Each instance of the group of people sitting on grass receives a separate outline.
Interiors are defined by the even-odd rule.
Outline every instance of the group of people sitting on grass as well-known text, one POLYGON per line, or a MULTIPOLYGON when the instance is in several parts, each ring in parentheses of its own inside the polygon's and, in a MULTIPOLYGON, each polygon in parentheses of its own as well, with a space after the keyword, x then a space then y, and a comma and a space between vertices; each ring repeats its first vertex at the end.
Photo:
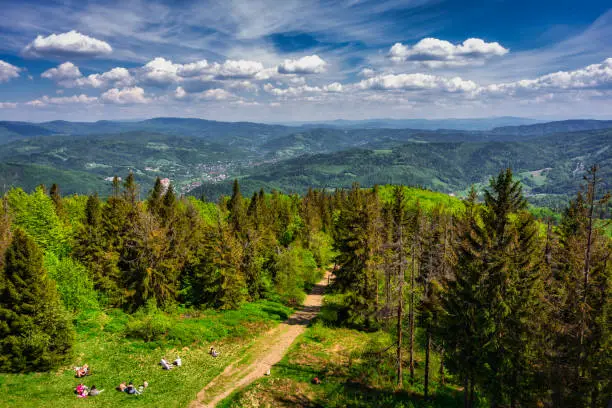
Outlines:
POLYGON ((81 383, 75 389, 75 394, 76 394, 78 398, 85 398, 89 396, 93 397, 98 395, 105 390, 101 390, 97 389, 95 385, 92 385, 91 389, 85 385, 81 383))
POLYGON ((144 391, 148 386, 148 382, 144 381, 143 385, 142 385, 137 388, 134 386, 133 382, 130 381, 126 386, 125 382, 121 383, 116 389, 118 391, 133 395, 139 395, 143 393, 144 391))
POLYGON ((74 368, 76 377, 79 378, 81 378, 86 376, 91 375, 91 373, 88 365, 86 364, 82 365, 84 366, 74 368))
POLYGON ((182 362, 181 358, 177 356, 177 358, 170 364, 163 356, 160 362, 160 364, 164 370, 169 370, 176 366, 177 367, 178 367, 182 366, 182 362))
MULTIPOLYGON (((104 391, 99 389, 94 385, 90 388, 82 383, 77 385, 74 391, 78 398, 83 398, 97 396, 104 391)), ((128 393, 129 394, 141 394, 148 386, 148 382, 144 381, 143 385, 139 386, 138 388, 134 387, 133 383, 131 381, 127 386, 125 383, 121 383, 116 389, 119 391, 128 393)), ((74 367, 76 378, 81 378, 85 376, 91 375, 91 373, 88 365, 86 363, 81 367, 74 367)))
MULTIPOLYGON (((125 392, 129 394, 133 394, 140 395, 148 386, 148 382, 144 381, 143 385, 136 388, 131 381, 126 385, 124 382, 115 388, 121 392, 125 392)), ((75 388, 75 392, 80 399, 89 396, 97 396, 104 390, 98 390, 94 384, 90 390, 85 384, 80 384, 75 388)), ((170 370, 174 367, 178 367, 182 366, 182 359, 178 356, 170 365, 164 356, 161 358, 160 364, 164 370, 170 370)), ((74 368, 76 377, 81 378, 92 374, 91 373, 88 365, 84 364, 83 366, 74 368)), ((209 354, 213 357, 218 357, 220 353, 213 348, 215 347, 210 347, 209 354)))

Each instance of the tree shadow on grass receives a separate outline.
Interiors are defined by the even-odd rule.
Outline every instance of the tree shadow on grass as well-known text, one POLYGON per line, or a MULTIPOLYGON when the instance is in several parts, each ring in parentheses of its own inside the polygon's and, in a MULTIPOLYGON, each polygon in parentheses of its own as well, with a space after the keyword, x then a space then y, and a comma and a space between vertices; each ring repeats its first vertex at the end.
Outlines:
POLYGON ((283 320, 283 321, 289 318, 289 314, 287 312, 269 307, 265 307, 261 309, 263 310, 262 311, 270 315, 275 315, 279 316, 279 320, 283 320))

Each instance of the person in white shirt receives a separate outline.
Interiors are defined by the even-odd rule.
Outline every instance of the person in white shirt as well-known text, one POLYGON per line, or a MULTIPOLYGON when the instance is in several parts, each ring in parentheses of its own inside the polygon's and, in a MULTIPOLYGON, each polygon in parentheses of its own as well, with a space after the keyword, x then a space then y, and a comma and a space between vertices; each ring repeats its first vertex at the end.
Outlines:
POLYGON ((167 361, 165 358, 162 358, 160 362, 160 366, 161 365, 163 369, 168 370, 170 370, 172 367, 167 361))
POLYGON ((178 355, 177 357, 173 362, 174 365, 178 367, 180 367, 182 365, 182 361, 180 357, 178 355))

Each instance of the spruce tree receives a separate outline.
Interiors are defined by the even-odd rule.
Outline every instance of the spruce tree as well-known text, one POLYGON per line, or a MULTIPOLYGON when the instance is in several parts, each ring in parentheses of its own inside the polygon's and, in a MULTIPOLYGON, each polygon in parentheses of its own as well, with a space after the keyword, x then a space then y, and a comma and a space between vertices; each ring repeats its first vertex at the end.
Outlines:
POLYGON ((354 323, 365 323, 371 326, 374 322, 374 316, 379 312, 376 308, 378 285, 377 280, 382 258, 382 225, 378 200, 372 192, 364 192, 356 183, 351 190, 349 196, 336 219, 334 232, 335 236, 335 247, 338 252, 336 260, 339 268, 335 273, 334 285, 347 294, 347 303, 349 320, 354 323))
POLYGON ((0 273, 3 269, 5 257, 5 252, 10 244, 11 240, 11 221, 7 197, 6 196, 2 198, 2 200, 0 207, 0 273))
MULTIPOLYGON (((387 265, 387 269, 395 270, 397 285, 397 319, 396 323, 397 343, 396 348, 397 384, 399 388, 403 388, 403 359, 402 354, 404 307, 405 300, 404 296, 405 274, 407 268, 406 249, 406 238, 409 221, 407 216, 407 212, 405 194, 403 186, 395 186, 393 190, 393 201, 390 207, 389 211, 392 223, 390 228, 392 241, 388 247, 392 249, 392 255, 390 265, 387 265)), ((387 279, 388 281, 387 286, 391 286, 390 281, 390 277, 391 273, 387 273, 387 279)))
POLYGON ((45 371, 56 367, 65 361, 71 350, 75 335, 69 316, 65 311, 54 283, 48 278, 43 266, 42 253, 33 240, 21 229, 15 229, 12 242, 5 254, 5 263, 4 270, 0 272, 0 370, 7 372, 45 371))
POLYGON ((136 183, 134 174, 131 170, 123 183, 124 187, 124 190, 123 194, 124 198, 131 206, 133 208, 135 207, 138 200, 138 184, 136 183))
POLYGON ((551 324, 550 383, 553 393, 553 403, 557 406, 603 406, 612 386, 612 362, 610 326, 612 307, 611 297, 612 263, 610 259, 612 243, 595 224, 594 215, 596 209, 604 208, 609 199, 609 194, 596 194, 601 182, 597 174, 598 169, 594 166, 589 170, 585 192, 579 192, 564 213, 557 232, 558 244, 552 248, 552 279, 549 297, 552 311, 553 324, 551 324))
MULTIPOLYGON (((104 296, 108 298, 110 304, 115 305, 119 302, 120 294, 120 274, 117 265, 119 254, 112 242, 119 242, 119 227, 115 223, 119 219, 111 216, 116 213, 117 206, 111 205, 103 210, 103 206, 99 199, 97 193, 88 197, 85 209, 85 222, 78 227, 73 250, 73 256, 81 262, 90 272, 95 288, 103 292, 104 296)), ((111 202, 116 204, 117 199, 111 198, 111 202)))
POLYGON ((61 218, 65 216, 65 210, 63 205, 63 201, 61 195, 60 190, 58 185, 54 183, 51 188, 50 191, 50 196, 55 206, 55 208, 57 215, 61 218))
POLYGON ((244 199, 241 193, 239 183, 237 179, 235 179, 233 185, 233 191, 227 207, 230 213, 230 223, 236 233, 242 233, 246 227, 245 222, 246 209, 244 207, 244 199))
POLYGON ((147 200, 148 210, 153 214, 158 214, 162 199, 163 191, 163 186, 159 177, 157 177, 153 188, 151 191, 147 200))

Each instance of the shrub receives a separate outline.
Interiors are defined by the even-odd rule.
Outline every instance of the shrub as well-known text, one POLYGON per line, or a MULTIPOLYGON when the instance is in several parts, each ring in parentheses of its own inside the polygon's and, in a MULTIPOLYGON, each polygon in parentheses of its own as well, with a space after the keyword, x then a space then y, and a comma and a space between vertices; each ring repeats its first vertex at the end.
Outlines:
POLYGON ((145 342, 149 342, 161 339, 165 335, 167 334, 171 326, 171 319, 156 308, 154 299, 150 299, 145 307, 140 309, 140 310, 130 317, 126 327, 126 335, 130 337, 143 339, 145 342))

